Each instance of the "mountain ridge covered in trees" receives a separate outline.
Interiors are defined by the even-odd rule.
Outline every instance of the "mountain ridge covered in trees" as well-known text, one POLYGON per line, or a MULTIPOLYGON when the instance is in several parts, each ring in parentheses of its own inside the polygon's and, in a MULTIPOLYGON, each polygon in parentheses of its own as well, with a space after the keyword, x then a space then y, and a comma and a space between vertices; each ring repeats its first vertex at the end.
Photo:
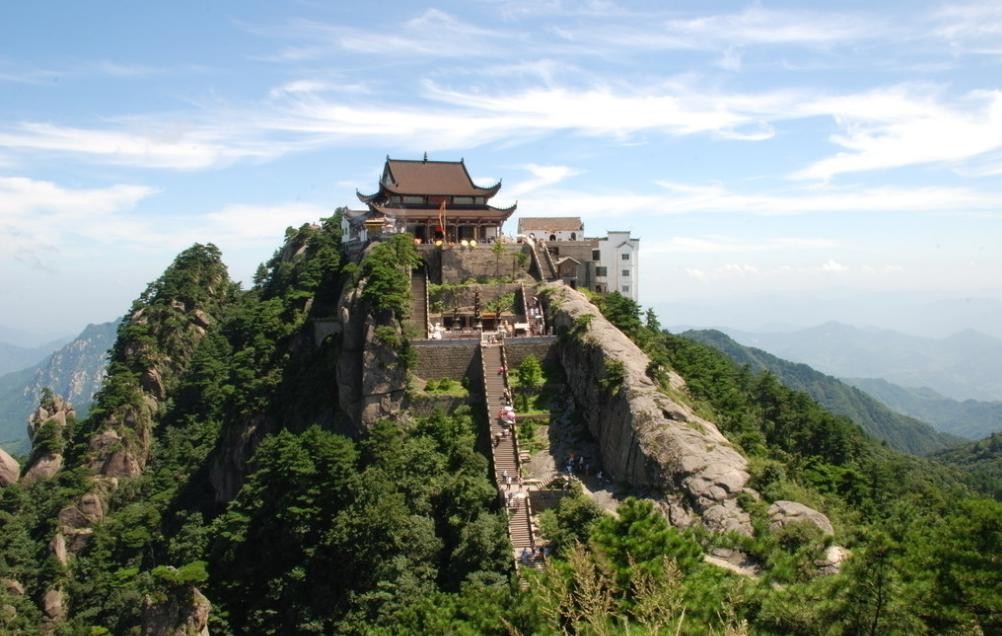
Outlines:
POLYGON ((413 247, 406 236, 371 249, 358 263, 341 254, 339 218, 287 231, 285 242, 245 291, 227 281, 219 252, 209 245, 188 249, 136 303, 121 326, 107 380, 89 417, 54 431, 47 442, 66 456, 65 467, 50 480, 0 489, 0 627, 10 633, 162 633, 206 627, 214 634, 343 634, 778 633, 990 632, 1002 629, 1002 581, 998 568, 1002 503, 976 494, 958 469, 890 451, 768 374, 754 375, 707 346, 662 332, 656 316, 617 294, 594 298, 605 315, 651 357, 650 376, 670 367, 686 378, 687 388, 676 395, 704 413, 749 457, 754 486, 761 496, 741 499, 756 527, 751 537, 672 528, 648 499, 626 499, 616 517, 604 513, 584 494, 568 496, 540 521, 555 550, 542 569, 514 569, 495 487, 489 478, 484 424, 477 408, 379 421, 366 430, 351 430, 335 382, 342 336, 315 338, 314 321, 329 314, 351 289, 365 296, 373 319, 407 368, 407 270, 413 247), (767 502, 789 498, 807 502, 832 518, 834 537, 802 523, 771 530, 767 502), (702 555, 715 550, 739 550, 757 565, 757 578, 739 576, 706 563, 702 555), (816 563, 835 541, 853 554, 840 573, 825 575, 816 563))
POLYGON ((894 449, 915 454, 926 454, 960 444, 962 440, 954 436, 939 433, 928 423, 895 412, 864 392, 833 377, 817 371, 805 364, 786 361, 757 348, 742 345, 721 332, 713 330, 689 330, 680 335, 714 347, 739 364, 749 365, 754 371, 770 371, 785 385, 795 390, 804 391, 820 404, 833 412, 848 417, 875 438, 885 441, 894 449))

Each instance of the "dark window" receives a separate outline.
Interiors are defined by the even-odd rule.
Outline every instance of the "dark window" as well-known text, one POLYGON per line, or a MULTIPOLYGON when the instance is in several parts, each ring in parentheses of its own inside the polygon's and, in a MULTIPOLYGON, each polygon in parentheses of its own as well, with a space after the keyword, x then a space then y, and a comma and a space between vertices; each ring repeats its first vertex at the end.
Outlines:
POLYGON ((598 277, 603 277, 607 276, 607 268, 605 267, 596 267, 595 270, 595 275, 598 277))
POLYGON ((630 288, 628 285, 625 285, 621 286, 621 291, 624 293, 628 293, 630 292, 630 288))
POLYGON ((620 256, 623 261, 627 261, 630 260, 630 254, 628 253, 624 253, 620 256))
POLYGON ((629 277, 630 273, 630 270, 628 269, 625 269, 621 270, 621 275, 624 277, 629 277))
POLYGON ((593 250, 592 251, 592 260, 595 261, 600 261, 600 250, 596 249, 595 249, 593 250))

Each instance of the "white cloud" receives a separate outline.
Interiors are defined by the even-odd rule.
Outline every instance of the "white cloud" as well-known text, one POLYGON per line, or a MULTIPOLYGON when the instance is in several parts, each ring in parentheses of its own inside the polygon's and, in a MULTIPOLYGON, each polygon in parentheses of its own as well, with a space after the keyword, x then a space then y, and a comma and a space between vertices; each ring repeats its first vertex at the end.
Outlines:
POLYGON ((509 197, 517 197, 536 190, 556 184, 578 173, 579 172, 567 166, 551 165, 527 164, 523 168, 532 174, 532 178, 517 183, 512 187, 505 187, 505 194, 509 197))
POLYGON ((969 3, 945 5, 931 15, 930 19, 934 26, 935 33, 947 41, 957 50, 964 52, 997 55, 1002 54, 1002 44, 999 39, 1002 35, 1002 7, 996 2, 969 3))
POLYGON ((241 140, 227 134, 221 126, 217 131, 208 127, 194 128, 183 124, 163 125, 148 132, 107 129, 93 129, 59 126, 48 123, 23 123, 6 130, 0 130, 0 146, 11 149, 86 155, 113 163, 133 166, 187 170, 202 169, 220 165, 244 158, 267 159, 282 153, 282 145, 276 141, 274 145, 259 141, 241 140))
POLYGON ((256 244, 273 245, 280 241, 287 226, 298 227, 305 223, 309 223, 332 214, 333 210, 315 204, 300 202, 284 202, 270 205, 232 204, 204 215, 207 222, 197 228, 197 233, 205 237, 197 240, 209 240, 215 242, 225 249, 227 246, 242 247, 256 244))
POLYGON ((133 240, 141 236, 149 236, 145 225, 122 214, 155 192, 151 187, 125 184, 93 189, 66 188, 54 183, 21 177, 0 177, 0 258, 13 258, 38 268, 47 267, 53 253, 59 249, 67 235, 79 236, 87 240, 106 244, 121 239, 133 240))
POLYGON ((834 259, 830 259, 822 264, 819 269, 823 272, 830 273, 840 273, 848 271, 848 267, 839 262, 834 259))
POLYGON ((794 174, 794 178, 827 180, 841 174, 894 168, 911 165, 942 162, 952 163, 965 161, 1002 148, 1002 91, 980 91, 970 93, 956 104, 942 104, 933 94, 910 91, 902 86, 860 94, 818 100, 801 106, 801 114, 830 114, 843 132, 831 137, 831 141, 845 150, 810 165, 794 174))
POLYGON ((457 18, 443 11, 432 8, 415 17, 378 30, 354 28, 308 20, 296 20, 275 29, 248 29, 252 31, 277 33, 294 40, 298 43, 287 47, 268 59, 281 62, 297 62, 322 58, 343 51, 382 56, 411 57, 417 56, 442 58, 451 57, 467 58, 510 54, 512 43, 521 38, 517 32, 506 32, 484 28, 457 18))
POLYGON ((886 32, 887 28, 876 16, 865 14, 842 14, 831 12, 817 12, 782 10, 772 10, 756 6, 739 12, 670 20, 666 24, 666 33, 683 37, 693 47, 706 46, 711 43, 723 43, 730 46, 739 45, 764 45, 797 44, 816 46, 871 38, 886 32))

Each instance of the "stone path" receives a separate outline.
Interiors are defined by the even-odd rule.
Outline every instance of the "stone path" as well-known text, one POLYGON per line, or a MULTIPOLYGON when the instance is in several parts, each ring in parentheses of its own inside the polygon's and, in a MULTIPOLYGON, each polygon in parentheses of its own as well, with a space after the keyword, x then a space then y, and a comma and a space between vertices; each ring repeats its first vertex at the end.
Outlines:
POLYGON ((520 466, 517 444, 512 430, 495 444, 502 432, 499 416, 503 405, 503 393, 507 383, 506 375, 499 373, 504 360, 502 345, 482 343, 481 347, 484 382, 485 403, 489 425, 494 475, 508 515, 509 535, 513 549, 513 556, 517 564, 524 550, 535 551, 537 542, 531 522, 531 513, 529 505, 529 487, 520 484, 520 466))
POLYGON ((419 338, 424 339, 428 338, 427 288, 427 278, 425 269, 422 267, 413 271, 411 277, 411 315, 410 319, 418 330, 419 338))

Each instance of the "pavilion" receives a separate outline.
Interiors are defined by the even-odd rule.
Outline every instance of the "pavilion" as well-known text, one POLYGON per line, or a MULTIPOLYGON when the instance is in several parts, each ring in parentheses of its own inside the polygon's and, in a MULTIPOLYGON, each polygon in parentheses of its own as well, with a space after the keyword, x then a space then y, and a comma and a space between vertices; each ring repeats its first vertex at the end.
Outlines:
POLYGON ((403 160, 387 157, 377 193, 371 194, 356 193, 360 201, 367 206, 367 210, 354 211, 348 215, 352 238, 364 238, 377 233, 409 232, 418 243, 458 243, 463 240, 475 243, 492 242, 501 236, 501 226, 516 210, 517 204, 504 208, 494 207, 487 202, 498 193, 502 181, 485 188, 474 183, 463 161, 429 161, 426 154, 422 160, 403 160))

